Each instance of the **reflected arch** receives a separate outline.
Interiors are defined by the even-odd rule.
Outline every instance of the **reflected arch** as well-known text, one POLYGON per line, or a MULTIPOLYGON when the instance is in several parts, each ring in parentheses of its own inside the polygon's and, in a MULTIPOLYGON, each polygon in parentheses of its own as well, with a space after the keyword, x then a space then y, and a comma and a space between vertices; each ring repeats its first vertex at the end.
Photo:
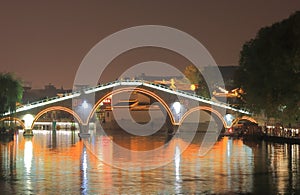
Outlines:
POLYGON ((224 128, 228 128, 226 121, 225 121, 223 116, 217 111, 211 108, 212 107, 204 106, 200 106, 193 108, 187 111, 182 117, 179 123, 180 126, 186 118, 191 114, 196 111, 206 111, 212 113, 216 116, 217 116, 217 117, 222 123, 224 128))
POLYGON ((0 121, 7 121, 5 120, 10 121, 15 121, 19 122, 23 129, 25 129, 25 125, 23 121, 21 119, 14 117, 7 117, 0 119, 0 121))
POLYGON ((149 90, 137 87, 126 87, 128 88, 123 88, 114 90, 108 93, 98 100, 94 106, 93 107, 89 115, 85 124, 87 124, 95 113, 101 102, 107 98, 107 97, 118 94, 128 92, 138 92, 143 94, 148 95, 156 100, 160 103, 161 103, 164 108, 166 111, 170 119, 172 124, 176 125, 175 119, 172 113, 170 108, 166 102, 159 96, 153 92, 149 91, 149 90))
POLYGON ((64 111, 70 114, 77 120, 79 124, 82 124, 82 121, 78 114, 72 110, 68 108, 60 106, 52 106, 54 107, 50 107, 45 109, 41 111, 35 116, 31 126, 31 129, 33 129, 34 125, 35 122, 44 114, 51 111, 64 111))

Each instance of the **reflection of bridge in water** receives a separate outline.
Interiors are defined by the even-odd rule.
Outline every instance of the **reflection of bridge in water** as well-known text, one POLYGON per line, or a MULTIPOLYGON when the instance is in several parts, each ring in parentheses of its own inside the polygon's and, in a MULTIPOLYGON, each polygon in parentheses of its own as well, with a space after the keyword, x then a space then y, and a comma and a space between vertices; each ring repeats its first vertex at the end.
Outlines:
MULTIPOLYGON (((99 85, 95 87, 89 87, 70 93, 42 100, 17 107, 15 114, 7 113, 5 118, 0 120, 16 120, 22 127, 26 129, 25 133, 32 134, 32 130, 36 122, 47 113, 58 111, 66 112, 73 116, 79 126, 81 135, 88 134, 89 123, 95 120, 95 114, 99 108, 107 98, 113 98, 112 107, 112 111, 115 104, 117 108, 117 105, 125 96, 127 100, 138 97, 138 99, 147 99, 147 105, 143 107, 151 113, 151 108, 158 107, 165 116, 166 120, 164 122, 169 124, 170 128, 181 126, 185 120, 198 112, 203 111, 209 113, 212 118, 221 126, 225 128, 231 127, 234 117, 237 121, 240 118, 252 121, 254 120, 248 116, 251 115, 247 110, 234 107, 229 104, 199 96, 192 93, 180 90, 174 90, 164 85, 156 84, 151 82, 138 80, 121 80, 99 85), (234 116, 230 120, 226 120, 228 112, 234 116)), ((135 109, 128 100, 122 108, 127 108, 130 114, 135 109)), ((56 121, 56 114, 50 114, 51 121, 56 121)), ((155 115, 150 113, 153 118, 155 115)))

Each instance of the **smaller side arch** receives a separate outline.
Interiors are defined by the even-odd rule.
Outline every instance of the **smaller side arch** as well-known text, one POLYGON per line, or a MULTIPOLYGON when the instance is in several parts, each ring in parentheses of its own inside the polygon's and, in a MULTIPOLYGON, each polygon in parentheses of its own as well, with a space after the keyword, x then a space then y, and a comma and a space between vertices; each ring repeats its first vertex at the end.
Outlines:
POLYGON ((4 121, 7 120, 12 121, 16 121, 20 123, 20 124, 23 128, 24 129, 25 129, 25 125, 21 119, 14 117, 6 117, 1 119, 0 120, 0 121, 4 121))
POLYGON ((182 117, 179 123, 181 125, 182 123, 188 115, 196 111, 202 110, 204 111, 208 111, 215 114, 221 121, 224 127, 227 128, 228 128, 227 124, 225 120, 221 114, 217 111, 211 108, 212 107, 204 106, 200 106, 193 108, 187 111, 182 117))
POLYGON ((55 111, 59 110, 60 111, 64 111, 70 114, 74 117, 75 117, 77 121, 81 124, 82 124, 82 120, 81 119, 78 115, 77 113, 70 109, 65 107, 59 106, 52 106, 54 107, 50 107, 45 109, 41 111, 35 116, 31 126, 31 130, 34 126, 34 123, 44 114, 51 111, 55 111))
POLYGON ((258 124, 258 122, 254 119, 251 117, 247 116, 243 116, 239 118, 237 118, 233 121, 231 126, 232 126, 237 123, 241 120, 246 120, 251 122, 254 123, 258 124))
POLYGON ((241 117, 242 120, 248 120, 249 121, 257 124, 258 122, 254 119, 252 117, 246 116, 241 117))

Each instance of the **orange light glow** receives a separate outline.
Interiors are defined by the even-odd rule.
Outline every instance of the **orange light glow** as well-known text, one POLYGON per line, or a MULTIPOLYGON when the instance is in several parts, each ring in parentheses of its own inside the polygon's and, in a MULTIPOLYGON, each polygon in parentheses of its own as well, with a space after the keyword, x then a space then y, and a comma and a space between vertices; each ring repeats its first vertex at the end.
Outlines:
POLYGON ((252 118, 247 116, 244 116, 240 119, 248 120, 249 121, 257 124, 257 121, 256 120, 252 118))
POLYGON ((193 83, 190 87, 191 90, 194 91, 196 90, 196 85, 194 84, 193 83))

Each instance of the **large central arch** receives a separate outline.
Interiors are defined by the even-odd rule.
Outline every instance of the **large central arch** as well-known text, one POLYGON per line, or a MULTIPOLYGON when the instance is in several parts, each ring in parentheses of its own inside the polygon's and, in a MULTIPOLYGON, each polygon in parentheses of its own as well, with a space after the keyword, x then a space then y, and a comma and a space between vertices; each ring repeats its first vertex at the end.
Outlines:
POLYGON ((225 120, 221 114, 216 110, 212 109, 211 107, 205 106, 199 106, 194 108, 193 108, 187 111, 182 117, 179 123, 181 125, 186 117, 192 113, 196 111, 197 111, 201 110, 210 112, 216 115, 220 120, 225 128, 228 128, 227 124, 225 120))
POLYGON ((31 126, 31 129, 33 129, 34 125, 35 122, 44 114, 51 111, 64 111, 70 114, 77 120, 79 124, 82 124, 82 121, 78 114, 72 110, 68 108, 60 106, 53 106, 48 108, 47 108, 41 111, 35 116, 31 126))
POLYGON ((129 92, 137 92, 148 95, 152 97, 162 104, 162 105, 165 109, 173 125, 178 125, 175 121, 175 119, 170 108, 166 102, 159 96, 153 92, 149 90, 138 87, 128 87, 126 88, 122 88, 114 90, 108 93, 98 100, 96 103, 93 107, 89 115, 85 124, 87 124, 96 111, 102 101, 108 97, 112 95, 115 95, 120 93, 129 92))

